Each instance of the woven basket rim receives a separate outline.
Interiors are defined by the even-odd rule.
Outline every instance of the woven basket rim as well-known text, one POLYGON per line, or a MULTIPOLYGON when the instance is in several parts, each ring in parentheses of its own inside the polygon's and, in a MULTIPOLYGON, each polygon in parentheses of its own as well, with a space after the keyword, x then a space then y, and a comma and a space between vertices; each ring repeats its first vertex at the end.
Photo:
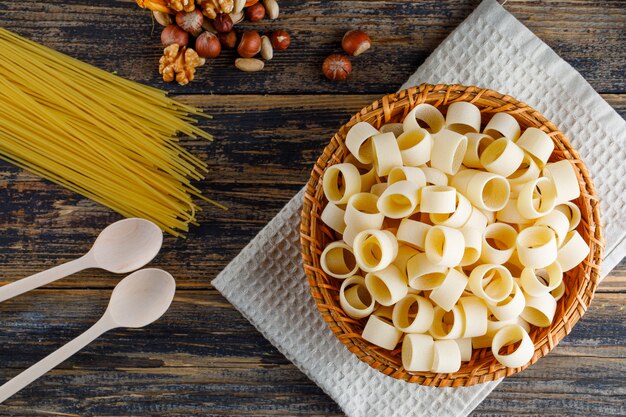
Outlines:
POLYGON ((552 123, 536 110, 512 97, 489 89, 472 86, 437 84, 421 84, 421 85, 384 96, 358 112, 338 130, 315 163, 305 190, 300 229, 303 262, 312 296, 320 313, 335 335, 347 349, 373 368, 389 376, 411 383, 439 387, 469 386, 499 379, 522 371, 552 350, 566 336, 588 308, 599 282, 604 243, 601 224, 599 203, 593 182, 586 166, 568 140, 552 123), (327 240, 336 239, 333 232, 320 221, 320 214, 326 202, 321 189, 321 179, 325 169, 332 164, 340 163, 347 152, 344 142, 347 130, 358 121, 366 121, 378 128, 382 124, 403 119, 410 109, 421 103, 427 102, 442 109, 454 101, 468 101, 478 106, 484 115, 505 111, 515 117, 523 128, 534 126, 547 132, 555 144, 555 150, 550 160, 568 159, 574 165, 581 189, 581 196, 576 202, 581 209, 582 218, 578 230, 590 247, 590 254, 580 265, 565 274, 566 293, 559 301, 552 325, 547 328, 532 327, 530 335, 535 345, 535 351, 530 363, 518 368, 507 368, 497 362, 488 348, 474 349, 471 362, 465 363, 457 373, 408 372, 402 367, 399 348, 390 352, 375 346, 363 340, 360 335, 364 321, 355 320, 345 315, 338 303, 339 280, 328 277, 319 267, 319 256, 327 240))

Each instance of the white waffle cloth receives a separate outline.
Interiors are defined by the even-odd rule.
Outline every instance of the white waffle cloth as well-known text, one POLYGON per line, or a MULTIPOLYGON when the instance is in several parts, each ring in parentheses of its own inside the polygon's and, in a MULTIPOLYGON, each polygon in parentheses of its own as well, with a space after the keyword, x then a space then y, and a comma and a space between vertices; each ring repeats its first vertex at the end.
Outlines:
MULTIPOLYGON (((243 250, 218 276, 212 283, 271 343, 337 402, 349 417, 467 416, 499 383, 493 382, 466 388, 434 388, 405 383, 379 373, 357 359, 334 336, 315 307, 302 266, 299 237, 300 212, 303 196, 302 190, 282 210, 243 250)), ((626 192, 626 123, 592 88, 579 74, 494 0, 485 0, 434 52, 402 88, 426 82, 473 85, 487 87, 510 95, 533 106, 559 127, 572 142, 590 169, 600 196, 607 245, 603 272, 608 273, 626 254, 626 192)))

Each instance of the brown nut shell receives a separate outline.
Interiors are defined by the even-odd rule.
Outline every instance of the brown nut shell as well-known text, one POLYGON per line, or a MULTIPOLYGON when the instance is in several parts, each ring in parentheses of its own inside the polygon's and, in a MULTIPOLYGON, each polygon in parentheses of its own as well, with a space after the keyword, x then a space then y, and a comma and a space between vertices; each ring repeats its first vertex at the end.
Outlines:
POLYGON ((352 70, 352 66, 350 61, 348 57, 343 55, 337 54, 332 54, 325 59, 323 65, 322 69, 324 74, 329 80, 334 81, 343 81, 347 79, 350 74, 352 70))
POLYGON ((181 11, 176 14, 176 22, 180 28, 189 33, 198 33, 202 28, 204 17, 201 11, 197 9, 190 12, 181 11))
POLYGON ((344 36, 342 40, 342 47, 346 53, 353 56, 357 56, 368 50, 371 46, 371 40, 368 35, 364 32, 359 30, 352 30, 347 32, 344 36))
POLYGON ((173 44, 177 44, 181 47, 187 46, 189 41, 189 37, 188 33, 176 25, 172 24, 165 27, 161 34, 161 40, 163 47, 167 47, 173 44))
POLYGON ((196 40, 195 49, 199 56, 205 58, 213 59, 220 55, 221 51, 221 45, 219 40, 215 34, 208 32, 203 32, 196 40))
POLYGON ((274 50, 284 50, 288 48, 290 44, 290 35, 286 31, 282 30, 277 30, 272 33, 270 37, 274 50))
POLYGON ((237 36, 235 32, 231 31, 232 32, 224 33, 218 33, 217 35, 220 42, 223 48, 228 49, 233 49, 236 47, 237 43, 237 36))
POLYGON ((264 6, 260 3, 255 3, 255 4, 245 9, 246 18, 250 21, 252 22, 256 22, 261 20, 265 17, 266 11, 264 6))
POLYGON ((239 55, 244 58, 251 58, 260 52, 262 43, 261 38, 257 31, 244 31, 241 40, 237 49, 239 55))
POLYGON ((233 27, 234 23, 229 15, 224 13, 225 14, 218 14, 213 22, 213 27, 220 33, 226 33, 231 31, 233 27))

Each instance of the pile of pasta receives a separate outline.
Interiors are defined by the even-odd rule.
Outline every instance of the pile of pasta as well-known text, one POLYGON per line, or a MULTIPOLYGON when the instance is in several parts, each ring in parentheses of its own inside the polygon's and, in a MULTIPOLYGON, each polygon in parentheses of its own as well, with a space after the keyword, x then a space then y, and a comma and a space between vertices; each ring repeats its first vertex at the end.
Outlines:
POLYGON ((552 323, 558 302, 565 292, 563 274, 583 261, 589 253, 589 247, 576 229, 581 217, 580 210, 572 201, 579 197, 580 191, 575 170, 569 161, 547 162, 555 147, 551 139, 543 130, 531 127, 522 131, 515 118, 505 113, 495 113, 481 132, 481 114, 477 107, 467 101, 450 104, 445 117, 435 106, 421 104, 412 109, 402 122, 383 125, 380 130, 365 122, 356 123, 348 132, 345 143, 349 152, 343 163, 328 166, 323 176, 323 189, 328 202, 321 215, 321 220, 342 237, 324 248, 319 261, 323 272, 342 281, 339 297, 341 307, 350 318, 366 320, 362 338, 384 349, 395 350, 400 342, 403 367, 408 371, 451 373, 459 370, 463 361, 471 360, 473 349, 490 347, 495 358, 506 367, 521 367, 532 359, 535 347, 529 335, 531 326, 546 327, 552 323))

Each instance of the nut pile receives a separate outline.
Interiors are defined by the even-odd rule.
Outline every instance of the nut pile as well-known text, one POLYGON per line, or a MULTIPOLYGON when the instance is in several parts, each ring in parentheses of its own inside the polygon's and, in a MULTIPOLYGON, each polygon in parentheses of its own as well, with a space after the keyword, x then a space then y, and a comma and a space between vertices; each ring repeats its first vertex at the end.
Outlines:
MULTIPOLYGON (((325 77, 332 81, 346 81, 352 70, 352 65, 349 57, 341 54, 331 54, 323 62, 322 70, 325 77)), ((371 47, 371 40, 365 32, 358 30, 351 30, 346 33, 342 40, 342 49, 348 54, 355 57, 360 55, 366 51, 371 47)))
POLYGON ((194 79, 196 68, 205 64, 207 59, 216 59, 224 49, 235 49, 240 57, 235 60, 235 66, 242 71, 249 72, 259 71, 264 68, 265 62, 272 59, 275 51, 282 51, 289 47, 291 39, 287 31, 279 30, 262 36, 255 30, 246 30, 238 34, 233 27, 245 19, 251 22, 259 22, 265 18, 276 19, 279 14, 279 6, 275 0, 197 0, 135 0, 140 7, 152 10, 155 20, 164 27, 161 36, 161 42, 165 49, 159 63, 159 72, 167 83, 175 81, 184 86, 194 79), (257 59, 258 54, 262 59, 257 59))

